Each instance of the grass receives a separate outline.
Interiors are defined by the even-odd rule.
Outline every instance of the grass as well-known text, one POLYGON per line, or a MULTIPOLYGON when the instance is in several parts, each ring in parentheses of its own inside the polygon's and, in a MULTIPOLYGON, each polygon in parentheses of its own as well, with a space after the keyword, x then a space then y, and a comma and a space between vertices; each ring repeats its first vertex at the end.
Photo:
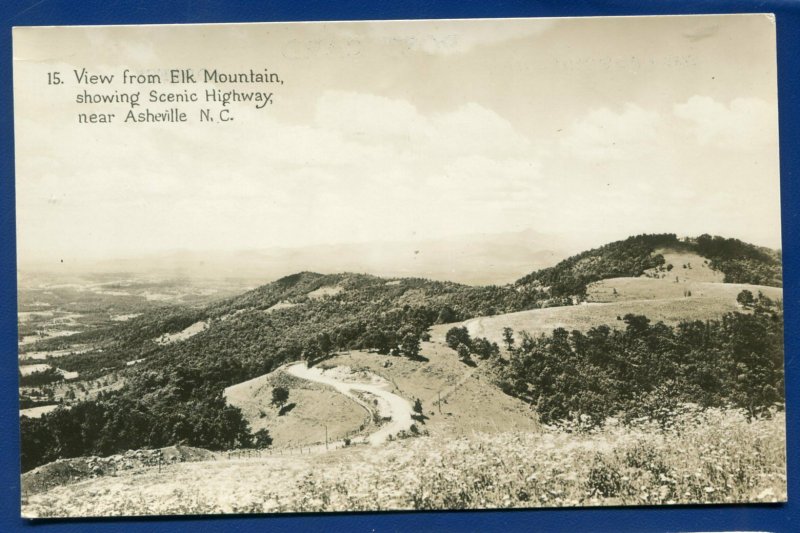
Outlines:
POLYGON ((337 440, 359 429, 368 419, 368 413, 357 403, 329 387, 296 378, 279 370, 273 373, 227 388, 225 394, 228 404, 240 407, 253 432, 266 427, 271 434, 274 447, 301 446, 325 442, 325 424, 328 429, 328 439, 337 440), (288 404, 295 406, 279 417, 279 408, 272 405, 272 389, 277 386, 286 386, 290 392, 288 404))
POLYGON ((727 409, 701 411, 689 408, 675 415, 674 423, 665 429, 648 420, 641 420, 631 427, 608 424, 602 429, 584 433, 573 428, 549 428, 539 432, 478 433, 458 438, 432 436, 395 441, 379 448, 359 447, 312 455, 180 464, 171 465, 161 475, 151 468, 116 477, 106 477, 58 488, 29 497, 23 504, 23 514, 28 517, 295 512, 384 510, 395 509, 441 509, 761 502, 786 501, 784 413, 750 421, 742 411, 727 409))
MULTIPOLYGON (((472 336, 485 337, 502 346, 502 328, 509 327, 517 332, 526 331, 532 335, 549 334, 556 328, 584 331, 603 324, 613 328, 625 327, 620 318, 629 313, 645 315, 653 322, 662 321, 671 326, 685 320, 704 320, 721 318, 727 312, 742 311, 735 299, 744 288, 756 294, 760 291, 772 299, 782 299, 782 289, 775 287, 721 283, 723 276, 709 267, 705 259, 696 254, 666 250, 657 250, 665 256, 665 267, 646 272, 645 276, 606 279, 587 286, 587 304, 539 309, 492 316, 478 317, 464 322, 472 336), (672 270, 666 271, 666 264, 672 264, 672 270)), ((442 343, 447 331, 456 324, 440 324, 431 329, 432 341, 442 343)))
MULTIPOLYGON (((772 298, 782 298, 781 288, 755 286, 742 284, 694 283, 677 284, 662 280, 639 278, 617 278, 596 284, 591 292, 594 298, 609 299, 608 292, 617 287, 616 302, 598 303, 537 309, 493 316, 479 317, 464 322, 472 337, 480 336, 502 345, 502 332, 504 327, 511 327, 515 332, 526 331, 532 335, 549 334, 556 328, 585 331, 595 326, 604 325, 614 328, 624 328, 621 318, 629 313, 645 315, 653 322, 661 321, 669 325, 676 325, 682 321, 718 319, 728 312, 742 311, 735 298, 741 290, 746 288, 757 294, 760 290, 772 298), (684 289, 691 290, 691 296, 683 296, 684 289), (679 296, 670 295, 673 290, 679 290, 679 296), (674 289, 672 285, 679 285, 680 289, 674 289)), ((431 330, 431 339, 439 343, 443 340, 448 329, 458 324, 435 325, 431 330)))
POLYGON ((591 284, 587 289, 587 294, 589 302, 624 302, 634 300, 650 300, 683 298, 690 293, 693 299, 716 299, 731 303, 735 302, 736 297, 742 289, 747 289, 756 294, 760 291, 772 299, 782 299, 782 289, 774 287, 758 286, 742 284, 728 284, 700 281, 680 281, 676 283, 674 277, 663 279, 637 278, 613 278, 591 284))
POLYGON ((393 392, 412 402, 417 398, 421 400, 426 418, 424 428, 432 433, 456 436, 471 434, 475 431, 493 433, 515 430, 535 431, 538 427, 527 404, 503 393, 492 383, 481 362, 477 368, 466 365, 458 360, 456 352, 443 344, 435 342, 422 342, 421 353, 427 361, 413 361, 403 357, 395 357, 357 351, 343 353, 325 361, 324 365, 337 366, 347 366, 355 371, 363 369, 380 376, 393 384, 393 392), (439 397, 442 402, 439 407, 439 397))

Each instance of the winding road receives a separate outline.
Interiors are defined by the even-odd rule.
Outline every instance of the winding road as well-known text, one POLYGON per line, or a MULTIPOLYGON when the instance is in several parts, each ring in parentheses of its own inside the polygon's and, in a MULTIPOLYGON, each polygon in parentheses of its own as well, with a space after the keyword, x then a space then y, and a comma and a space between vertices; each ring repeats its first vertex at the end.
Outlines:
POLYGON ((374 445, 384 442, 389 436, 397 433, 402 430, 409 430, 413 422, 411 404, 403 398, 387 390, 392 385, 388 382, 380 384, 372 383, 365 383, 341 380, 331 375, 327 375, 323 370, 317 367, 308 368, 305 363, 295 363, 286 367, 285 371, 295 377, 328 385, 357 402, 371 412, 375 410, 374 406, 369 404, 353 393, 359 391, 376 396, 385 402, 385 407, 390 417, 389 421, 382 425, 379 430, 368 436, 367 441, 374 445))

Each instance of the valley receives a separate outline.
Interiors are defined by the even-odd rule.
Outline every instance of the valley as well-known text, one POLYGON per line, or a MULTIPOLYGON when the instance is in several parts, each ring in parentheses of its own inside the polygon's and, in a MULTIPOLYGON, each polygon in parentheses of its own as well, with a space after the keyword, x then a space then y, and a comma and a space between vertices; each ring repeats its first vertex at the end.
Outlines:
MULTIPOLYGON (((676 476, 690 468, 713 468, 700 454, 680 455, 692 438, 719 446, 727 429, 740 444, 746 442, 749 420, 756 419, 766 433, 782 432, 782 288, 761 283, 779 277, 780 258, 738 241, 710 241, 725 252, 718 256, 701 256, 706 241, 681 241, 669 236, 639 236, 579 255, 505 286, 475 287, 410 278, 381 278, 359 274, 325 275, 303 272, 240 294, 201 303, 115 308, 94 328, 21 346, 20 364, 44 364, 79 375, 20 390, 28 401, 23 417, 23 486, 30 486, 57 457, 91 456, 176 445, 208 449, 208 456, 156 472, 151 465, 30 492, 23 502, 25 516, 69 515, 64 499, 97 496, 78 512, 91 515, 205 512, 255 512, 376 509, 405 509, 691 502, 720 480, 697 478, 701 486, 665 483, 629 457, 631 446, 645 446, 676 476), (69 440, 73 456, 50 448, 46 440, 65 423, 91 427, 105 440, 69 440), (593 485, 599 468, 629 479, 609 487, 593 485), (205 478, 215 478, 227 496, 216 498, 197 485, 205 478), (179 507, 161 507, 152 494, 168 495, 179 507), (647 500, 632 499, 637 482, 646 487, 647 500), (517 473, 505 461, 528 454, 517 473), (441 466, 449 461, 455 474, 443 482, 441 466), (137 502, 133 488, 147 486, 147 497, 137 502), (767 380, 756 396, 748 380, 767 380), (735 387, 726 387, 733 368, 739 368, 735 387), (453 332, 463 330, 462 341, 452 341, 453 332), (150 429, 125 434, 128 426, 150 429)), ((719 502, 782 500, 783 438, 768 443, 770 457, 761 471, 753 462, 750 486, 719 492, 719 502)), ((749 446, 723 449, 731 461, 758 462, 749 446)), ((67 305, 51 313, 26 310, 20 321, 53 319, 67 305)))

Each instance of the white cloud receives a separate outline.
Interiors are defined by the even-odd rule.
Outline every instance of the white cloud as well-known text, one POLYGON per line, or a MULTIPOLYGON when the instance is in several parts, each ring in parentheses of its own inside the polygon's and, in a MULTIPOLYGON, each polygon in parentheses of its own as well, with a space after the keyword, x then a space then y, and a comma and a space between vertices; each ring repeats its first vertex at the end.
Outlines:
POLYGON ((493 111, 474 103, 468 103, 454 110, 425 116, 407 101, 353 92, 328 91, 318 100, 315 125, 322 130, 342 135, 346 140, 366 145, 386 146, 400 150, 413 150, 417 153, 437 154, 438 157, 463 155, 486 154, 503 157, 517 156, 531 148, 529 140, 515 131, 510 122, 493 111))
POLYGON ((692 132, 697 142, 702 146, 713 145, 717 147, 740 150, 777 143, 777 111, 774 105, 770 105, 762 99, 749 97, 734 99, 727 105, 710 97, 694 95, 687 102, 674 105, 673 110, 677 117, 690 123, 692 132))
POLYGON ((538 157, 530 142, 497 113, 473 102, 447 112, 425 114, 405 100, 348 92, 327 92, 319 99, 312 121, 302 125, 287 123, 241 104, 231 108, 237 117, 235 134, 215 135, 211 144, 206 129, 150 125, 145 136, 136 126, 108 129, 99 140, 86 128, 71 132, 52 129, 42 137, 40 127, 26 126, 24 132, 37 132, 37 139, 21 136, 20 142, 29 147, 44 141, 50 148, 25 159, 18 188, 24 241, 39 244, 65 238, 60 227, 74 236, 92 234, 94 249, 112 249, 144 232, 149 235, 147 245, 154 248, 218 246, 240 248, 291 244, 295 242, 334 242, 349 239, 405 238, 415 232, 440 235, 477 231, 505 223, 495 210, 475 207, 487 201, 511 211, 525 212, 536 191, 533 186, 539 175, 538 157), (40 208, 50 197, 59 203, 44 218, 40 208), (109 145, 136 147, 123 150, 108 150, 109 145), (113 206, 114 217, 102 206, 113 206), (55 172, 53 160, 60 161, 55 172))
POLYGON ((560 142, 561 148, 570 155, 585 159, 598 160, 611 160, 628 159, 643 155, 652 149, 657 140, 661 116, 656 112, 646 110, 634 104, 627 103, 622 111, 616 112, 606 108, 601 108, 590 111, 587 115, 576 121, 568 128, 560 142))
POLYGON ((399 46, 402 50, 419 51, 433 55, 449 56, 468 52, 477 47, 496 44, 516 39, 534 36, 552 27, 557 21, 550 19, 505 19, 494 21, 428 21, 414 21, 410 23, 397 22, 369 25, 369 32, 372 38, 384 43, 399 46))

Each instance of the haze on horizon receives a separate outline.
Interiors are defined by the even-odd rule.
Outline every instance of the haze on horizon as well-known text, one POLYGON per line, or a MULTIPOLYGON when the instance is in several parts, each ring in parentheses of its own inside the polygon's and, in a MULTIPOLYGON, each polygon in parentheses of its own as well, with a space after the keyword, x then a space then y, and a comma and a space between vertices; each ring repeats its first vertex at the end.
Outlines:
MULTIPOLYGON (((720 16, 345 23, 83 28, 52 28, 38 35, 18 27, 14 33, 17 229, 19 265, 60 260, 94 262, 213 251, 234 256, 242 251, 309 250, 340 243, 358 251, 400 242, 400 258, 416 243, 485 243, 495 236, 535 235, 518 261, 537 250, 566 255, 638 233, 716 234, 774 248, 781 248, 774 20, 768 16, 720 16), (234 71, 267 68, 286 80, 269 111, 233 104, 236 122, 211 126, 192 124, 77 126, 74 116, 83 109, 41 82, 49 71, 81 68, 104 73, 180 67, 234 71)), ((456 254, 455 259, 487 269, 478 259, 456 254)))

